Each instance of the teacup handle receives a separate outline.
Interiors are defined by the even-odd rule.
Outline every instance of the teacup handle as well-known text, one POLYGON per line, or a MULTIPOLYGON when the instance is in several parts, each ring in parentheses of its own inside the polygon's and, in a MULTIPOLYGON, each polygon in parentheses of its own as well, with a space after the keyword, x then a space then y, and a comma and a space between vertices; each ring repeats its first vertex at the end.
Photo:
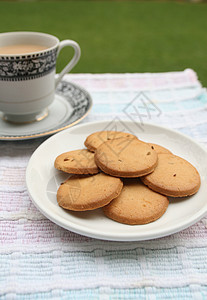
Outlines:
POLYGON ((58 76, 56 73, 55 83, 55 87, 56 89, 57 85, 65 74, 67 73, 76 65, 80 58, 81 52, 79 45, 75 41, 71 40, 64 40, 59 43, 58 53, 57 51, 57 56, 58 56, 63 47, 69 46, 73 47, 73 48, 75 51, 73 58, 71 60, 64 68, 60 73, 58 76))

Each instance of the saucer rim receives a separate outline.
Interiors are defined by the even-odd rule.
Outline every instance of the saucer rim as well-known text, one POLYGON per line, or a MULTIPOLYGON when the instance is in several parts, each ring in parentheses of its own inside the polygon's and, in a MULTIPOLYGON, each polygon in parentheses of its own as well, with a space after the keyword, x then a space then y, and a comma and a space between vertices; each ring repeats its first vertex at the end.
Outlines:
MULTIPOLYGON (((75 83, 69 81, 63 80, 60 81, 62 82, 66 82, 71 84, 75 87, 79 89, 85 93, 89 98, 89 107, 87 111, 82 117, 71 123, 65 126, 53 130, 47 131, 40 133, 28 135, 9 136, 6 135, 1 136, 0 134, 0 141, 7 141, 24 140, 33 139, 48 136, 57 133, 61 131, 69 128, 77 124, 83 120, 89 113, 91 110, 93 106, 93 100, 89 92, 81 86, 75 83)), ((56 95, 56 90, 55 93, 56 95)))

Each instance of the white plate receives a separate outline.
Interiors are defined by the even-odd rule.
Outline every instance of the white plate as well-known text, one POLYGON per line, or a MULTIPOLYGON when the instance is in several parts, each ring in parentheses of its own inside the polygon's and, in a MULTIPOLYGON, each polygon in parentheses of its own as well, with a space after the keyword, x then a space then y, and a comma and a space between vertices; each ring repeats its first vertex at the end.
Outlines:
POLYGON ((48 115, 44 118, 39 120, 39 121, 21 124, 14 123, 3 121, 3 112, 0 112, 0 140, 5 140, 9 141, 18 140, 23 140, 37 138, 46 136, 51 135, 64 129, 71 127, 79 122, 86 117, 90 110, 92 106, 92 99, 89 93, 81 87, 73 83, 65 81, 61 81, 58 85, 55 94, 55 98, 51 105, 48 108, 48 115))
POLYGON ((28 191, 33 202, 40 211, 49 219, 62 227, 77 233, 90 237, 108 240, 123 241, 129 241, 148 240, 169 235, 184 229, 195 223, 203 217, 207 211, 207 203, 206 199, 207 191, 207 154, 206 150, 192 139, 178 132, 155 125, 146 124, 142 125, 131 122, 117 122, 96 122, 76 126, 63 131, 47 139, 33 154, 29 162, 26 173, 26 180, 28 191), (85 138, 94 131, 113 129, 131 132, 144 141, 157 143, 169 149, 175 154, 185 158, 197 168, 201 177, 201 187, 197 194, 188 198, 176 199, 170 199, 170 204, 165 214, 158 220, 150 224, 133 226, 121 224, 111 220, 104 216, 101 209, 85 212, 69 212, 59 207, 56 200, 56 192, 59 184, 69 177, 54 168, 54 160, 61 153, 72 150, 82 148, 85 138))

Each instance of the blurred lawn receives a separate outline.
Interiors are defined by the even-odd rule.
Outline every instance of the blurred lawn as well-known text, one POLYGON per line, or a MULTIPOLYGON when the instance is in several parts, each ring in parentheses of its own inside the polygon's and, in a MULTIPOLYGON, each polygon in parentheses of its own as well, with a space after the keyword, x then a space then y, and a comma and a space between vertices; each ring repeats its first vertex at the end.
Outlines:
MULTIPOLYGON (((115 72, 158 72, 180 70, 190 67, 197 72, 203 85, 207 86, 207 4, 178 3, 174 2, 146 2, 74 1, 55 1, 25 2, 0 2, 0 28, 1 32, 7 31, 26 30, 41 31, 53 34, 62 39, 70 38, 75 40, 80 44, 82 51, 82 56, 80 61, 73 71, 78 73, 87 72, 92 73, 115 72)), ((72 49, 64 49, 59 57, 57 70, 59 71, 68 60, 68 54, 72 55, 72 49)))

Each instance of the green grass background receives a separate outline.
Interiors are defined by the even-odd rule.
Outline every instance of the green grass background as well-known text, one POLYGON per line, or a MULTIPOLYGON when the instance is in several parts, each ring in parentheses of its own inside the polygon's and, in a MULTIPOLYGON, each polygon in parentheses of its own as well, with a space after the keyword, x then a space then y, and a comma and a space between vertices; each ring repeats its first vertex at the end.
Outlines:
MULTIPOLYGON (((192 67, 198 74, 204 86, 207 86, 207 4, 199 4, 172 2, 156 2, 147 1, 143 2, 129 1, 70 1, 8 2, 0 1, 0 32, 22 30, 40 31, 54 34, 61 39, 74 39, 80 44, 82 51, 81 60, 72 72, 80 73, 129 72, 159 72, 181 70, 192 67)), ((61 69, 72 55, 72 49, 67 48, 62 51, 58 60, 57 72, 61 69)))

